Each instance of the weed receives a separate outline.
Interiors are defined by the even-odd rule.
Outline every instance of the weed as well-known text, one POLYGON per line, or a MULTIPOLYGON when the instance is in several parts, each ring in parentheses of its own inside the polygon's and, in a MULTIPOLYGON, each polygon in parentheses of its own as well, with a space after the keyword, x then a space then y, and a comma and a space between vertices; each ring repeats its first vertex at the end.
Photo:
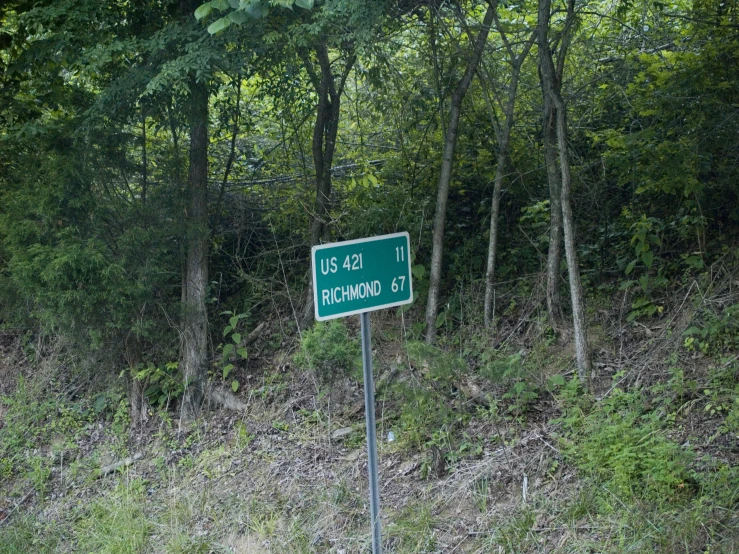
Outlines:
POLYGON ((639 393, 629 393, 616 389, 611 396, 586 415, 582 412, 573 414, 562 419, 567 436, 563 438, 564 452, 588 475, 594 476, 614 488, 617 494, 631 497, 635 491, 639 491, 647 497, 666 500, 674 499, 680 492, 685 490, 689 475, 688 467, 692 456, 666 437, 661 427, 660 416, 655 413, 642 413, 644 402, 639 393))
POLYGON ((464 416, 453 410, 442 397, 433 391, 421 388, 411 388, 403 385, 398 388, 401 404, 401 411, 399 419, 398 443, 403 443, 420 450, 430 441, 440 442, 442 434, 446 433, 447 437, 455 425, 464 419, 464 416), (433 439, 435 432, 437 437, 433 439))
POLYGON ((528 506, 524 506, 507 517, 505 522, 487 540, 488 546, 491 552, 504 552, 507 554, 517 554, 523 552, 538 551, 537 539, 532 535, 531 531, 534 525, 536 518, 536 514, 534 510, 528 506))
POLYGON ((240 421, 236 423, 234 430, 235 432, 236 447, 241 450, 247 448, 254 438, 254 435, 249 432, 246 425, 240 421))
POLYGON ((43 445, 51 445, 52 454, 66 453, 70 454, 77 449, 77 443, 95 417, 94 411, 83 400, 73 404, 62 398, 54 396, 42 402, 36 400, 41 394, 20 377, 15 394, 3 397, 2 401, 8 409, 5 415, 5 425, 0 431, 0 471, 10 477, 10 473, 27 477, 38 490, 42 492, 49 477, 52 459, 33 454, 43 445))
POLYGON ((387 550, 394 552, 411 554, 436 551, 437 547, 434 528, 436 521, 428 505, 421 505, 413 504, 405 508, 401 513, 396 515, 395 521, 387 528, 386 535, 387 541, 391 547, 387 550))
MULTIPOLYGON (((221 351, 220 367, 222 380, 226 380, 234 368, 237 360, 246 360, 248 357, 247 348, 241 344, 242 340, 242 328, 241 321, 250 317, 250 313, 244 313, 236 314, 230 311, 225 311, 220 314, 229 316, 229 324, 223 329, 223 337, 226 342, 218 345, 217 349, 221 351)), ((238 390, 239 384, 237 380, 232 380, 230 386, 235 393, 238 390)))
POLYGON ((4 554, 50 554, 58 552, 58 548, 62 540, 60 529, 50 524, 44 525, 30 517, 16 519, 0 533, 0 551, 4 554))
POLYGON ((138 367, 130 370, 133 376, 136 380, 141 382, 144 388, 144 393, 150 405, 160 409, 167 409, 171 402, 183 394, 184 390, 184 384, 179 369, 178 362, 168 362, 162 366, 157 366, 150 362, 144 367, 138 367))
POLYGON ((474 505, 480 513, 486 515, 488 512, 489 507, 490 485, 489 479, 486 475, 474 481, 471 485, 471 492, 474 505))
POLYGON ((408 357, 413 364, 420 368, 423 373, 430 379, 446 387, 458 380, 459 376, 467 370, 467 365, 465 361, 457 355, 429 345, 424 342, 408 342, 407 347, 408 357))
POLYGON ((98 554, 137 554, 143 552, 149 535, 153 526, 144 514, 144 495, 145 485, 143 481, 121 482, 110 496, 94 501, 75 525, 75 533, 77 540, 77 552, 94 552, 98 554))
POLYGON ((190 537, 184 534, 178 534, 166 544, 165 552, 168 554, 210 554, 213 550, 212 543, 208 540, 202 537, 190 537))

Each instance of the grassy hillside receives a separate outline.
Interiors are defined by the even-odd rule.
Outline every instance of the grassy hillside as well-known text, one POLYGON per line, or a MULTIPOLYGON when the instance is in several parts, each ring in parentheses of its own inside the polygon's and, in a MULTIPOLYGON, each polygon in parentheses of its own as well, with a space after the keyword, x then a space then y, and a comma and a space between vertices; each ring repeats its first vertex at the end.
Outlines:
MULTIPOLYGON (((590 301, 589 323, 595 355, 592 393, 586 393, 574 377, 573 352, 567 338, 554 340, 540 305, 513 307, 500 324, 498 340, 489 339, 472 318, 442 336, 443 348, 426 346, 405 324, 405 313, 373 314, 383 530, 388 553, 579 552, 731 553, 739 551, 739 412, 735 269, 723 267, 672 292, 656 319, 628 321, 622 292, 590 301)), ((144 425, 131 432, 128 398, 119 383, 89 381, 89 373, 65 361, 64 345, 11 333, 2 335, 2 428, 0 432, 0 553, 75 552, 111 554, 166 553, 367 552, 370 543, 362 392, 356 317, 344 321, 318 325, 300 337, 290 334, 287 321, 267 321, 247 358, 231 372, 243 384, 226 409, 215 405, 201 419, 183 426, 175 417, 175 400, 150 409, 144 425)))

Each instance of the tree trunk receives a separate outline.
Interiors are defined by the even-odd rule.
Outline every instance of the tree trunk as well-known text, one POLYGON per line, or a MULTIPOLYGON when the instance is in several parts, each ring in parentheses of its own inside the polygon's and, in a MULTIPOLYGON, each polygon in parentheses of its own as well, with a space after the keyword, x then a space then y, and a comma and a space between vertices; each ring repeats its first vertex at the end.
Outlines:
POLYGON ((131 380, 130 398, 131 412, 131 427, 133 431, 142 427, 148 419, 148 404, 144 395, 143 385, 141 381, 134 377, 131 380))
MULTIPOLYGON (((315 169, 316 197, 310 235, 311 246, 317 245, 330 238, 328 223, 330 216, 330 202, 332 190, 331 172, 340 118, 341 97, 348 75, 356 60, 355 54, 351 53, 337 82, 333 73, 326 43, 322 40, 315 48, 316 57, 320 71, 320 76, 316 73, 314 65, 305 52, 302 56, 304 64, 318 97, 317 110, 312 139, 312 155, 315 169)), ((306 300, 300 324, 304 328, 312 324, 314 316, 312 281, 309 281, 306 300)))
MULTIPOLYGON (((498 150, 497 163, 492 201, 489 243, 486 272, 486 285, 484 301, 484 324, 486 328, 492 328, 494 320, 494 299, 495 293, 494 282, 498 240, 498 226, 500 199, 508 152, 511 130, 513 126, 516 96, 521 67, 535 39, 535 35, 527 42, 521 54, 515 55, 497 17, 495 17, 496 26, 508 51, 512 71, 511 78, 508 88, 508 97, 504 113, 505 121, 498 138, 498 150)), ((488 101, 491 110, 493 104, 488 101)))
POLYGON ((442 265, 444 232, 448 194, 452 174, 454 153, 456 146, 462 103, 469 86, 481 59, 495 11, 495 4, 489 4, 479 33, 474 43, 472 55, 469 59, 463 76, 452 95, 450 107, 449 121, 446 129, 443 155, 438 187, 436 207, 433 230, 432 248, 429 289, 426 313, 426 342, 432 344, 435 339, 442 265))
POLYGON ((547 287, 546 294, 548 314, 551 326, 556 330, 560 328, 562 320, 561 301, 559 290, 562 236, 561 183, 560 171, 558 166, 557 149, 556 112, 546 92, 544 98, 543 137, 545 161, 549 188, 550 206, 550 228, 547 264, 547 287))
POLYGON ((146 113, 143 105, 141 108, 141 117, 142 121, 141 128, 142 156, 142 171, 141 194, 141 198, 142 206, 146 204, 147 191, 148 185, 148 173, 147 146, 146 123, 146 113))
MULTIPOLYGON (((579 267, 575 245, 575 235, 570 196, 571 192, 571 178, 567 139, 567 126, 565 106, 559 90, 548 35, 550 15, 550 0, 539 0, 538 11, 538 36, 542 87, 556 112, 556 127, 561 179, 561 203, 563 230, 572 305, 578 376, 584 385, 589 385, 591 366, 585 323, 584 298, 579 273, 579 267)), ((568 25, 574 15, 574 0, 568 0, 568 25)), ((566 38, 557 62, 563 67, 566 50, 566 38)), ((565 38, 568 33, 565 28, 565 38)))
POLYGON ((209 98, 207 86, 204 82, 197 82, 193 76, 190 83, 191 98, 190 119, 189 207, 187 226, 187 257, 185 269, 186 281, 184 320, 184 330, 182 340, 182 372, 185 385, 181 408, 181 418, 186 421, 197 417, 202 405, 207 367, 207 316, 206 299, 208 279, 208 229, 207 200, 208 102, 209 98))
POLYGON ((569 158, 568 154, 566 112, 563 103, 559 102, 557 106, 557 130, 558 146, 562 176, 561 195, 562 222, 571 298, 578 373, 581 383, 589 386, 591 367, 590 353, 587 339, 584 298, 579 272, 579 266, 575 241, 574 221, 571 204, 571 180, 569 158))

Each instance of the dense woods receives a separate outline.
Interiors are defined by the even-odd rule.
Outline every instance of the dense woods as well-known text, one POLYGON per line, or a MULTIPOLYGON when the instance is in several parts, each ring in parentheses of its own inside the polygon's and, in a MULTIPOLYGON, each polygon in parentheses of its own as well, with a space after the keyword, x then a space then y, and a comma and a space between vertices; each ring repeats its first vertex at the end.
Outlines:
MULTIPOLYGON (((309 248, 313 245, 401 231, 411 234, 414 304, 378 313, 378 392, 387 386, 387 421, 403 438, 397 442, 418 456, 423 479, 458 474, 463 460, 480 460, 500 446, 511 448, 532 424, 554 429, 543 451, 554 459, 541 473, 552 477, 570 466, 602 489, 550 526, 522 493, 527 531, 470 534, 465 552, 609 551, 668 552, 736 552, 739 437, 737 287, 739 268, 739 4, 734 0, 210 0, 5 0, 0 7, 0 337, 11 366, 2 376, 0 478, 43 492, 33 451, 46 439, 27 430, 78 407, 91 405, 90 420, 119 424, 126 449, 163 421, 192 425, 214 408, 242 410, 257 395, 268 404, 272 384, 302 376, 317 387, 313 411, 332 428, 333 392, 344 377, 357 374, 355 323, 314 324, 309 248), (658 518, 648 533, 633 521, 557 550, 538 550, 536 533, 570 524, 596 529, 620 510, 658 518), (35 405, 37 420, 20 410, 35 405), (685 540, 669 534, 684 528, 685 540)), ((419 543, 399 531, 391 535, 390 552, 447 552, 455 542, 419 543)), ((282 544, 292 552, 354 552, 367 542, 355 544, 315 542, 282 544)), ((530 474, 506 460, 515 489, 530 474)), ((145 540, 138 550, 107 550, 86 542, 86 552, 145 552, 145 540)))

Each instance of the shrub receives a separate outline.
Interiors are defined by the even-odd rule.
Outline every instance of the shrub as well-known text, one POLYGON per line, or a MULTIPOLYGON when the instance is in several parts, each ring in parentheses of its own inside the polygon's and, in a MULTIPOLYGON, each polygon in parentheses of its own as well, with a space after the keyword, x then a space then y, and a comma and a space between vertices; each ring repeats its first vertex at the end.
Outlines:
POLYGON ((358 342, 350 337, 346 327, 340 320, 333 320, 327 323, 317 322, 313 328, 303 333, 300 349, 294 358, 296 365, 315 371, 321 383, 333 383, 340 374, 351 374, 359 367, 361 352, 358 342))

